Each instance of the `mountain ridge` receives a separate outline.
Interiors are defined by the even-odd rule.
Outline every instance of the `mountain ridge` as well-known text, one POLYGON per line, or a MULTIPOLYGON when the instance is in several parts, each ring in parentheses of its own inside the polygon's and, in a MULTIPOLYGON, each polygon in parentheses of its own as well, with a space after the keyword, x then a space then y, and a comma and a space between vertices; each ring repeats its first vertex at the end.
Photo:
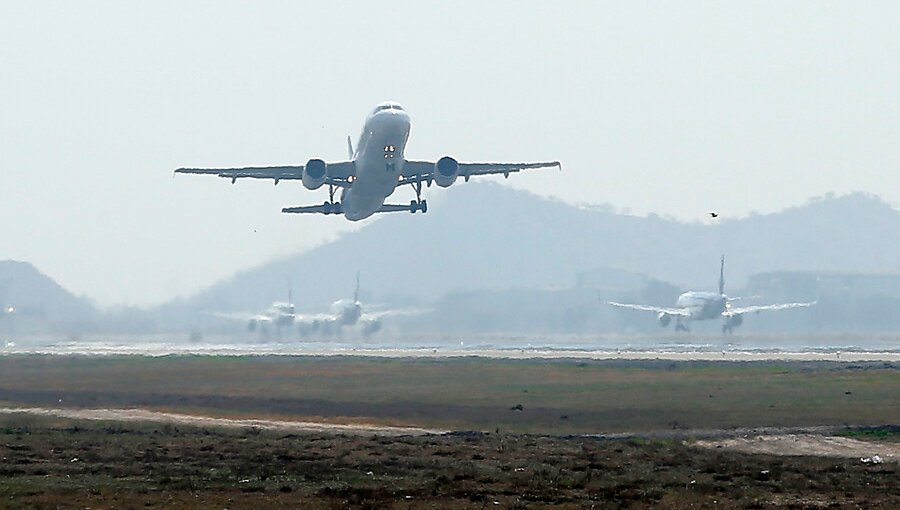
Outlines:
POLYGON ((815 199, 777 213, 724 220, 714 224, 686 223, 653 215, 642 217, 615 213, 604 208, 582 208, 491 183, 474 183, 452 188, 433 200, 428 215, 393 214, 310 250, 240 272, 187 298, 170 303, 196 310, 255 310, 286 296, 291 285, 295 303, 304 310, 317 310, 334 300, 352 295, 356 270, 361 271, 363 301, 405 302, 434 300, 448 292, 518 288, 557 288, 573 286, 579 273, 602 267, 644 274, 688 288, 716 288, 719 254, 726 254, 726 277, 729 289, 742 285, 751 273, 798 270, 894 273, 900 270, 900 213, 877 196, 860 193, 815 199))

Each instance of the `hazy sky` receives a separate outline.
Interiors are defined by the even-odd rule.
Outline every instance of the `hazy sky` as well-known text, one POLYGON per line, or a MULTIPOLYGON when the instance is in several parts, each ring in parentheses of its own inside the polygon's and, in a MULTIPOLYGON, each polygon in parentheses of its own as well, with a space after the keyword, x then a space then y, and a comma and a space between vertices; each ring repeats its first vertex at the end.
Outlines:
MULTIPOLYGON (((869 191, 900 205, 900 3, 896 2, 367 2, 9 2, 0 5, 0 257, 29 261, 69 289, 106 305, 159 303, 177 295, 187 295, 235 272, 318 244, 355 225, 336 217, 282 216, 280 207, 323 202, 326 191, 306 192, 298 183, 230 182, 207 176, 172 176, 174 167, 302 164, 311 157, 345 158, 347 134, 357 137, 366 113, 378 102, 392 98, 403 103, 414 121, 408 157, 501 161, 560 159, 565 169, 510 177, 509 185, 576 203, 609 203, 638 215, 653 211, 693 222, 712 209, 729 216, 776 211, 828 192, 869 191)), ((416 216, 408 216, 410 235, 416 235, 416 216)), ((431 189, 426 197, 439 204, 441 192, 431 189)))

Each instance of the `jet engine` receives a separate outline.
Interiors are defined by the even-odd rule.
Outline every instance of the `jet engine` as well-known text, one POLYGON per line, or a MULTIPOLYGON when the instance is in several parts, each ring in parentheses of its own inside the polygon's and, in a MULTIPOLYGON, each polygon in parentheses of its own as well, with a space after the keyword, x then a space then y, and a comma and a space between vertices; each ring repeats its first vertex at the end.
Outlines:
POLYGON ((325 182, 327 174, 327 167, 325 162, 320 159, 310 159, 304 168, 302 175, 302 183, 307 189, 312 190, 318 189, 325 182))
POLYGON ((662 327, 667 327, 669 324, 671 320, 671 315, 668 314, 664 312, 660 312, 657 317, 659 322, 662 327))
POLYGON ((448 156, 444 156, 435 163, 434 174, 434 179, 438 186, 446 188, 452 185, 455 181, 459 172, 459 163, 453 158, 448 156))

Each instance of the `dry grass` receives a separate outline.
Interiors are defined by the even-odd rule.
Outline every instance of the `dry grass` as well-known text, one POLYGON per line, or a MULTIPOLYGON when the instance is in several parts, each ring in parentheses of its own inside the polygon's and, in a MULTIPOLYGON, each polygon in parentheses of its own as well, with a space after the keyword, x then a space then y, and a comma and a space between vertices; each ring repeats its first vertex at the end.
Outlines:
POLYGON ((704 508, 896 508, 900 503, 897 464, 865 465, 856 460, 776 457, 691 448, 676 441, 634 440, 605 441, 594 439, 501 434, 467 434, 397 438, 340 436, 323 434, 286 435, 250 429, 239 431, 151 425, 86 422, 24 416, 0 417, 0 506, 35 508, 300 508, 683 508, 689 506, 704 508))
POLYGON ((785 363, 574 361, 527 361, 464 359, 426 360, 293 357, 112 357, 0 356, 0 400, 23 405, 89 407, 135 407, 232 417, 261 417, 297 420, 315 418, 326 420, 471 430, 566 434, 689 428, 717 428, 900 423, 900 368, 890 363, 845 364, 826 362, 785 363))

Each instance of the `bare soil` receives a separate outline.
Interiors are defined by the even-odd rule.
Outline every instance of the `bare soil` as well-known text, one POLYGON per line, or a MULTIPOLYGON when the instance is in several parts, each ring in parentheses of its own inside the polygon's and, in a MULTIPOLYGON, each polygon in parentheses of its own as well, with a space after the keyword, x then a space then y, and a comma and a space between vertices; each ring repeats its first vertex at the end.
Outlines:
POLYGON ((742 437, 714 440, 700 440, 692 443, 697 446, 707 448, 722 448, 749 453, 759 453, 773 455, 839 457, 855 459, 871 459, 877 457, 882 462, 900 462, 900 443, 895 443, 864 441, 848 437, 790 434, 768 436, 760 435, 750 438, 742 437))
POLYGON ((0 415, 0 507, 19 508, 641 508, 895 508, 900 507, 900 470, 897 463, 866 464, 852 458, 803 456, 788 457, 691 446, 680 440, 618 439, 477 433, 408 436, 350 435, 315 432, 292 433, 256 428, 220 428, 134 422, 87 421, 21 414, 0 415))

